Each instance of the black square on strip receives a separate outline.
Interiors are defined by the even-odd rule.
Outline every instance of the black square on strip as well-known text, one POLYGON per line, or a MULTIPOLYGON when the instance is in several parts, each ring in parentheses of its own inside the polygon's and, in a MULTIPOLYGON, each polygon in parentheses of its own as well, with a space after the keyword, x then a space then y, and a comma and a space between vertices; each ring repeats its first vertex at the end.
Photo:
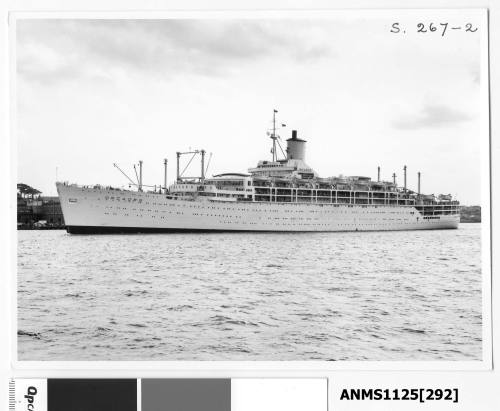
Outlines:
POLYGON ((143 379, 141 386, 141 397, 142 411, 231 411, 231 379, 143 379))
POLYGON ((137 379, 48 379, 48 411, 137 411, 137 379))

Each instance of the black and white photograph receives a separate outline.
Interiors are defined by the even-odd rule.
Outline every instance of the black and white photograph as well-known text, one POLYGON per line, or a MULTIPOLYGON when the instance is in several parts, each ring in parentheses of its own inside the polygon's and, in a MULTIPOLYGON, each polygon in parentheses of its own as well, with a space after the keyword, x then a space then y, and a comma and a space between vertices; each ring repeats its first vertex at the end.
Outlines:
POLYGON ((15 18, 14 60, 17 209, 17 360, 22 361, 294 361, 341 362, 354 361, 481 362, 490 355, 487 340, 491 327, 484 313, 489 303, 489 169, 487 27, 486 12, 450 10, 432 14, 418 11, 357 11, 338 13, 268 13, 150 16, 146 18, 74 17, 15 18))

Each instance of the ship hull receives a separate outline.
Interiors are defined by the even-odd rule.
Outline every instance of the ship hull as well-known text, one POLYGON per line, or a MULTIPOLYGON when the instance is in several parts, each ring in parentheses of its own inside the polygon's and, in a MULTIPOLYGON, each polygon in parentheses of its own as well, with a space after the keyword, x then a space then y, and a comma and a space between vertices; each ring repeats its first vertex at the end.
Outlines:
POLYGON ((96 187, 92 188, 57 183, 57 187, 68 232, 75 234, 150 233, 191 232, 319 232, 416 230, 431 229, 453 229, 459 226, 459 214, 423 217, 414 207, 407 206, 364 205, 316 203, 286 203, 211 201, 199 199, 194 201, 168 198, 164 195, 96 187))

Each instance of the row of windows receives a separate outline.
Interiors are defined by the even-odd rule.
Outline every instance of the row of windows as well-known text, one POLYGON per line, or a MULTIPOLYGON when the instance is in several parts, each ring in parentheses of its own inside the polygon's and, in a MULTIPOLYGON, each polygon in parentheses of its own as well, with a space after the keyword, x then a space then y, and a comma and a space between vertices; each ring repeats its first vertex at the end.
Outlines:
MULTIPOLYGON (((310 226, 341 227, 359 227, 361 223, 363 228, 370 227, 388 227, 396 223, 399 225, 404 224, 414 224, 416 221, 400 218, 382 218, 383 222, 379 221, 375 223, 369 219, 367 223, 365 218, 360 218, 353 222, 344 222, 340 224, 338 222, 334 224, 330 222, 318 222, 319 218, 301 218, 293 217, 289 218, 285 217, 267 217, 267 225, 274 225, 296 227, 310 226)), ((262 224, 262 221, 257 222, 253 221, 249 221, 219 220, 218 223, 228 224, 232 224, 236 223, 240 224, 253 225, 262 224)), ((235 218, 234 216, 217 214, 205 214, 194 214, 201 217, 221 217, 227 219, 235 218)), ((135 214, 135 217, 145 218, 143 214, 135 214)), ((431 219, 439 219, 439 217, 425 217, 426 220, 431 219)), ((112 216, 117 216, 117 212, 112 212, 112 216)), ((180 212, 176 212, 177 215, 182 215, 185 213, 180 212)), ((153 215, 149 215, 148 218, 157 218, 153 215)), ((104 215, 110 215, 110 212, 105 212, 104 215)), ((128 217, 130 216, 127 212, 124 216, 128 217)), ((161 215, 160 219, 165 219, 165 217, 161 215)), ((241 219, 243 217, 239 216, 237 218, 241 219)), ((264 218, 259 217, 259 221, 264 218)))
MULTIPOLYGON (((386 192, 382 193, 367 191, 348 191, 326 190, 311 190, 283 188, 277 187, 272 191, 279 192, 295 190, 295 193, 302 194, 307 194, 307 196, 299 195, 298 198, 308 199, 317 198, 335 198, 338 200, 343 200, 351 198, 359 198, 361 194, 365 199, 369 199, 373 201, 385 201, 394 204, 394 201, 398 201, 395 193, 386 192)), ((143 198, 137 198, 114 196, 106 195, 105 200, 115 201, 142 202, 143 198)), ((406 200, 403 195, 399 197, 399 204, 403 205, 407 202, 414 204, 415 200, 413 199, 406 198, 406 200)), ((432 204, 426 206, 445 207, 457 206, 454 204, 432 204)), ((268 191, 272 189, 268 187, 256 187, 256 191, 263 190, 268 191)), ((277 197, 297 197, 297 195, 289 194, 281 194, 277 197)), ((268 197, 270 194, 261 193, 258 197, 268 197)), ((136 193, 127 192, 127 195, 137 196, 136 193)), ((147 195, 145 197, 156 196, 156 194, 151 195, 147 195)), ((143 192, 141 196, 145 195, 143 192)))
MULTIPOLYGON (((440 205, 438 206, 417 206, 416 208, 421 211, 425 211, 425 214, 431 213, 435 215, 450 214, 458 214, 459 212, 458 208, 453 205, 448 206, 444 205, 440 205)), ((207 205, 196 205, 191 202, 178 201, 170 202, 152 202, 151 205, 157 206, 184 207, 206 209, 207 205)), ((356 204, 318 204, 316 203, 312 205, 323 207, 357 207, 375 209, 379 207, 378 205, 356 204)), ((126 202, 132 203, 136 202, 140 204, 144 201, 141 199, 121 197, 105 196, 106 200, 126 202)), ((252 211, 259 207, 264 203, 269 203, 267 200, 262 202, 251 202, 253 208, 244 208, 224 207, 225 210, 246 211, 252 211), (255 203, 259 203, 258 207, 255 203)), ((309 203, 285 203, 287 208, 282 209, 285 212, 290 212, 286 209, 292 206, 300 206, 309 203)), ((266 211, 268 212, 279 212, 280 210, 274 208, 266 211)), ((381 213, 387 212, 387 206, 379 206, 385 209, 381 213)), ((216 209, 221 208, 216 206, 208 206, 208 208, 216 209)), ((319 212, 321 211, 306 210, 310 212, 319 212)), ((146 201, 145 204, 149 205, 150 203, 146 201)), ((397 212, 404 213, 404 211, 399 211, 397 212)))
MULTIPOLYGON (((297 224, 297 221, 319 221, 321 218, 303 217, 269 217, 268 215, 267 220, 276 222, 276 220, 291 221, 297 224)), ((233 219, 238 219, 242 220, 243 216, 228 215, 220 214, 198 213, 194 213, 192 214, 198 217, 212 217, 233 218, 232 223, 237 222, 233 219)), ((381 218, 381 220, 386 221, 398 222, 405 221, 409 223, 414 222, 411 220, 400 218, 381 218)), ((358 217, 357 221, 360 222, 368 220, 362 217, 358 217)), ((267 217, 261 216, 257 216, 258 220, 262 220, 267 217)), ((184 213, 178 211, 174 214, 179 215, 184 215, 184 213)), ((144 217, 144 214, 136 214, 137 217, 144 217)), ((149 215, 150 218, 155 218, 155 215, 149 215)), ((113 212, 112 215, 116 216, 117 212, 113 212)), ((105 211, 104 215, 109 215, 109 213, 105 211)), ((129 214, 123 214, 128 218, 129 214)), ((169 211, 169 214, 172 214, 172 211, 169 211)), ((243 224, 248 222, 243 221, 243 224)), ((163 219, 165 217, 159 217, 163 219)), ((242 221, 238 221, 240 224, 242 221)))
MULTIPOLYGON (((111 196, 105 196, 105 200, 115 201, 134 202, 142 203, 144 199, 138 198, 111 196)), ((425 207, 433 207, 441 209, 448 208, 452 208, 458 211, 458 208, 456 204, 441 204, 423 205, 419 205, 409 204, 410 207, 414 206, 418 208, 425 207)), ((414 199, 407 199, 399 198, 399 204, 396 203, 397 200, 393 200, 387 199, 388 203, 394 205, 399 205, 403 206, 408 202, 413 203, 414 199)), ((162 204, 167 205, 168 203, 151 202, 152 205, 160 205, 162 204)), ((269 197, 269 194, 263 194, 257 197, 269 197)), ((373 201, 380 201, 385 200, 380 198, 374 198, 373 201)), ((378 203, 374 204, 369 204, 374 206, 379 205, 385 205, 387 204, 378 203)), ((289 197, 291 196, 285 195, 279 195, 276 197, 289 197)), ((346 199, 350 197, 345 197, 339 196, 338 199, 346 199)), ((144 204, 150 204, 147 200, 144 204)), ((340 205, 338 204, 333 204, 327 203, 330 205, 340 205)), ((311 199, 311 197, 303 197, 304 198, 311 199)), ((100 196, 96 199, 100 201, 100 196)), ((88 197, 84 197, 85 201, 88 197)), ((300 198, 303 196, 298 196, 300 198)))
MULTIPOLYGON (((312 222, 303 222, 305 223, 295 222, 291 223, 287 222, 270 222, 266 223, 266 226, 274 226, 295 228, 298 227, 321 227, 330 228, 334 227, 337 229, 345 229, 354 231, 358 231, 358 229, 371 229, 376 230, 382 228, 390 228, 394 229, 405 225, 415 224, 413 221, 405 221, 401 219, 386 219, 391 222, 385 223, 362 223, 360 226, 360 221, 353 223, 333 224, 312 222), (393 225, 397 222, 397 226, 393 225)), ((217 224, 234 224, 236 221, 226 220, 219 220, 217 224)), ((245 225, 257 225, 257 222, 247 221, 237 223, 245 225)), ((136 217, 144 218, 143 214, 136 214, 136 217)), ((110 215, 106 211, 105 215, 110 215)), ((116 216, 116 212, 112 214, 116 216)), ((155 218, 155 215, 150 217, 155 218)), ((161 219, 166 218, 162 216, 161 219)), ((127 213, 126 216, 130 216, 127 213)))
MULTIPOLYGON (((414 215, 415 211, 397 210, 392 210, 388 211, 380 210, 375 211, 373 210, 369 211, 365 208, 361 210, 354 210, 350 211, 342 210, 337 211, 331 210, 290 210, 286 209, 282 210, 275 209, 269 210, 262 210, 247 208, 232 208, 224 207, 220 208, 212 206, 213 207, 193 206, 190 205, 189 208, 206 209, 230 211, 240 211, 252 213, 264 211, 268 213, 271 212, 276 213, 280 212, 289 213, 297 213, 302 214, 306 213, 311 214, 321 214, 321 215, 333 213, 338 214, 353 214, 357 215, 362 214, 385 214, 389 213, 393 215, 400 214, 405 214, 414 215)), ((149 209, 141 208, 140 211, 145 211, 159 213, 166 213, 168 210, 154 209, 149 209)), ((128 210, 128 207, 110 206, 105 206, 105 209, 128 210)), ((193 213, 193 215, 204 215, 206 214, 193 213)), ((132 208, 131 211, 136 211, 136 208, 132 208)), ((172 213, 172 210, 167 212, 172 213)))
MULTIPOLYGON (((192 216, 203 217, 221 217, 237 219, 241 219, 244 217, 241 215, 236 215, 204 213, 193 213, 192 216)), ((291 220, 289 221, 306 220, 308 221, 313 220, 318 220, 321 218, 301 217, 267 217, 267 220, 291 220)), ((400 218, 385 218, 383 217, 379 220, 388 221, 403 221, 406 219, 400 218)), ((184 215, 184 212, 180 211, 168 211, 168 214, 180 215, 184 215)), ((440 219, 440 216, 427 216, 423 218, 426 220, 433 219, 440 219)), ((358 221, 363 221, 367 219, 363 217, 357 216, 358 221)), ((145 209, 138 210, 134 209, 131 211, 139 211, 143 212, 146 211, 150 212, 153 210, 143 210, 145 209)), ((253 218, 257 218, 261 220, 265 217, 259 216, 253 216, 253 218)), ((143 217, 143 214, 136 214, 137 217, 143 217)), ((117 216, 117 212, 112 212, 112 215, 117 216)), ((104 212, 105 215, 110 215, 110 212, 104 212)), ((124 216, 129 216, 129 213, 124 213, 124 216)), ((152 218, 155 218, 155 215, 148 215, 152 218)), ((405 220, 411 223, 413 220, 405 220)), ((162 211, 162 213, 167 213, 167 211, 162 211)), ((159 212, 157 209, 155 212, 159 212)), ((162 219, 165 217, 161 217, 162 219)))

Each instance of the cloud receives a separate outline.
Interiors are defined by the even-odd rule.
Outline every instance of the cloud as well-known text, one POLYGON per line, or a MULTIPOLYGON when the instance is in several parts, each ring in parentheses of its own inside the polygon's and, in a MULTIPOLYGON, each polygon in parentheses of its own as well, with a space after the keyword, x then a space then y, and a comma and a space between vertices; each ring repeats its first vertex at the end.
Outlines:
POLYGON ((406 115, 394 120, 392 124, 396 129, 407 130, 413 130, 437 127, 444 127, 461 123, 471 120, 473 117, 466 113, 443 104, 435 103, 427 103, 415 114, 406 115))
POLYGON ((221 76, 238 70, 242 66, 266 59, 273 59, 282 62, 289 60, 307 63, 334 56, 331 43, 331 36, 318 36, 318 30, 328 30, 328 26, 306 21, 296 21, 292 31, 286 21, 256 20, 102 20, 19 20, 17 26, 17 67, 19 75, 28 80, 48 82, 66 79, 71 72, 76 80, 80 76, 108 76, 116 70, 127 71, 133 70, 167 78, 183 73, 210 76, 221 76))

